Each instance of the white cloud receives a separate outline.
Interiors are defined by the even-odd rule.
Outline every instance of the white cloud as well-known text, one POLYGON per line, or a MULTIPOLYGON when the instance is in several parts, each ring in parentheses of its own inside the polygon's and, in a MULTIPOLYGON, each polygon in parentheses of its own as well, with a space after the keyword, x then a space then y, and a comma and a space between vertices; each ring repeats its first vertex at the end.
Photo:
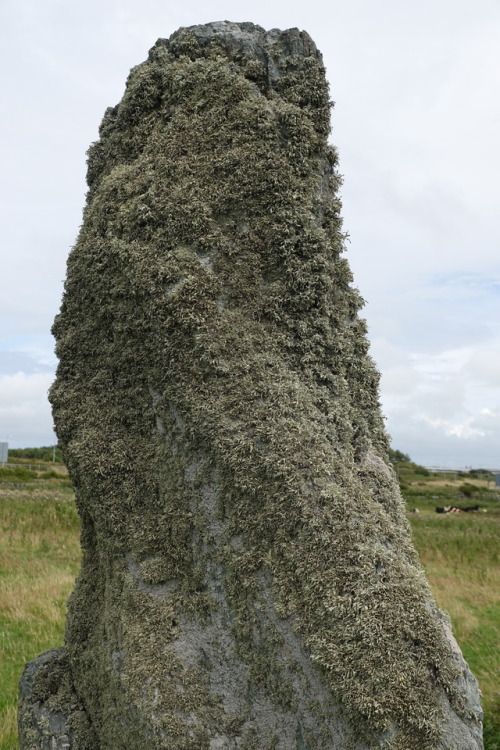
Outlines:
POLYGON ((454 423, 441 419, 431 419, 427 417, 422 418, 433 428, 439 431, 440 429, 446 436, 454 436, 461 439, 468 440, 486 436, 485 431, 473 426, 475 419, 474 417, 469 417, 462 423, 454 423))
POLYGON ((466 363, 464 368, 467 375, 479 382, 495 388, 500 388, 500 341, 493 346, 488 348, 484 347, 480 347, 473 352, 466 363))
MULTIPOLYGON (((497 342, 493 341, 490 346, 471 346, 434 353, 426 352, 410 355, 401 352, 400 357, 393 348, 385 347, 390 356, 382 362, 381 398, 389 432, 392 436, 394 446, 410 454, 416 461, 430 465, 440 464, 461 467, 474 464, 494 468, 500 466, 498 451, 500 444, 500 397, 498 377, 499 356, 497 342)), ((384 352, 384 347, 378 346, 378 352, 384 352)))
POLYGON ((0 343, 0 375, 13 375, 19 372, 30 374, 51 372, 55 370, 57 362, 54 350, 54 341, 47 331, 37 336, 32 331, 30 336, 18 336, 14 338, 5 337, 0 343))
POLYGON ((420 416, 415 409, 402 408, 392 413, 388 420, 388 427, 393 439, 393 446, 407 453, 418 463, 428 466, 446 466, 453 468, 475 467, 500 469, 500 412, 486 420, 485 414, 470 415, 462 419, 450 420, 420 416))
POLYGON ((47 392, 54 378, 53 373, 43 373, 27 374, 21 371, 13 374, 0 377, 0 440, 7 440, 12 447, 32 447, 38 445, 50 445, 54 443, 55 439, 52 427, 52 419, 47 398, 47 392))

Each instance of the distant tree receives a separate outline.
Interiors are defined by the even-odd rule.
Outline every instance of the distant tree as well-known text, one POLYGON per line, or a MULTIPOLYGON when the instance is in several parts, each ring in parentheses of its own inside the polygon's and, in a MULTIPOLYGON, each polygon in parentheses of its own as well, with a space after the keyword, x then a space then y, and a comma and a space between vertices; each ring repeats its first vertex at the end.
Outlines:
POLYGON ((54 446, 47 446, 43 447, 18 449, 9 449, 9 457, 16 458, 32 459, 40 461, 47 461, 51 462, 54 457, 56 462, 61 463, 63 462, 63 457, 60 448, 57 446, 54 454, 54 446))
POLYGON ((408 454, 406 454, 398 450, 395 450, 391 448, 389 450, 389 457, 392 463, 409 462, 411 460, 408 454))

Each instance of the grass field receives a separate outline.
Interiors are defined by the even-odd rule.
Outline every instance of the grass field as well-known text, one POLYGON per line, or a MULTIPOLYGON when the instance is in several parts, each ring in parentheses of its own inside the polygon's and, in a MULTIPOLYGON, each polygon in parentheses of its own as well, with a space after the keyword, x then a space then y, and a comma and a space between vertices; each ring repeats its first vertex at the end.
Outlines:
MULTIPOLYGON (((50 467, 54 473, 30 471, 20 466, 14 470, 0 469, 0 750, 14 750, 18 747, 16 722, 17 684, 25 663, 46 649, 60 645, 63 638, 65 605, 79 567, 79 522, 73 500, 72 488, 61 467, 50 467)), ((438 603, 451 617, 455 635, 482 689, 485 714, 485 750, 500 750, 500 497, 485 480, 426 476, 414 471, 413 467, 400 465, 399 472, 408 508, 418 508, 420 512, 409 516, 416 544, 438 603), (433 509, 438 505, 467 505, 480 504, 479 513, 437 515, 433 509), (464 484, 470 484, 476 489, 464 488, 464 484)))
POLYGON ((17 685, 25 663, 43 651, 62 644, 65 615, 65 604, 79 569, 79 521, 74 504, 72 488, 67 479, 35 479, 23 480, 19 473, 13 476, 0 468, 0 750, 13 750, 18 747, 16 722, 17 700, 17 685))
POLYGON ((456 514, 442 516, 423 510, 419 515, 410 517, 414 540, 439 606, 451 616, 454 634, 473 672, 479 681, 483 696, 483 706, 485 713, 485 747, 489 750, 500 750, 500 568, 499 549, 500 515, 456 514))

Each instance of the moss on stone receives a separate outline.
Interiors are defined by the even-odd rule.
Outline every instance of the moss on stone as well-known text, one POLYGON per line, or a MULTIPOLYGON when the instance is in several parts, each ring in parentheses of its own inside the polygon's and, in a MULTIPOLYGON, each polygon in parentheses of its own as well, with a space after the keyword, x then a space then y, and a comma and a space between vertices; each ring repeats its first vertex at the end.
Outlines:
POLYGON ((65 648, 51 649, 26 666, 20 684, 19 725, 20 729, 19 738, 21 750, 38 750, 49 747, 58 750, 69 747, 73 750, 95 750, 97 740, 84 707, 75 690, 65 648))
POLYGON ((73 676, 102 748, 211 748, 321 748, 342 747, 426 750, 440 747, 450 701, 465 722, 468 710, 459 706, 457 682, 461 667, 454 658, 411 543, 397 482, 387 459, 388 444, 378 401, 378 374, 369 356, 364 321, 358 317, 362 302, 345 259, 336 153, 328 143, 330 100, 321 57, 304 31, 266 32, 250 24, 218 24, 182 30, 155 45, 146 62, 132 70, 122 102, 105 113, 98 142, 89 149, 89 196, 79 237, 69 259, 63 306, 54 326, 60 365, 51 396, 58 435, 72 477, 83 522, 83 568, 70 604, 66 640, 73 676), (278 717, 265 725, 265 711, 278 717))

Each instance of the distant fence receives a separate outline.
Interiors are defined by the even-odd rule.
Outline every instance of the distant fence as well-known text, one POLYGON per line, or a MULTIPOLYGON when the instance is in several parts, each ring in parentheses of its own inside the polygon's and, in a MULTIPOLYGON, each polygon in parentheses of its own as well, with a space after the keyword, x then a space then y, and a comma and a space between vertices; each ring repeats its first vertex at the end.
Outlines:
POLYGON ((19 463, 7 462, 2 464, 2 468, 22 468, 27 470, 41 472, 54 470, 52 465, 40 465, 24 463, 19 463))

